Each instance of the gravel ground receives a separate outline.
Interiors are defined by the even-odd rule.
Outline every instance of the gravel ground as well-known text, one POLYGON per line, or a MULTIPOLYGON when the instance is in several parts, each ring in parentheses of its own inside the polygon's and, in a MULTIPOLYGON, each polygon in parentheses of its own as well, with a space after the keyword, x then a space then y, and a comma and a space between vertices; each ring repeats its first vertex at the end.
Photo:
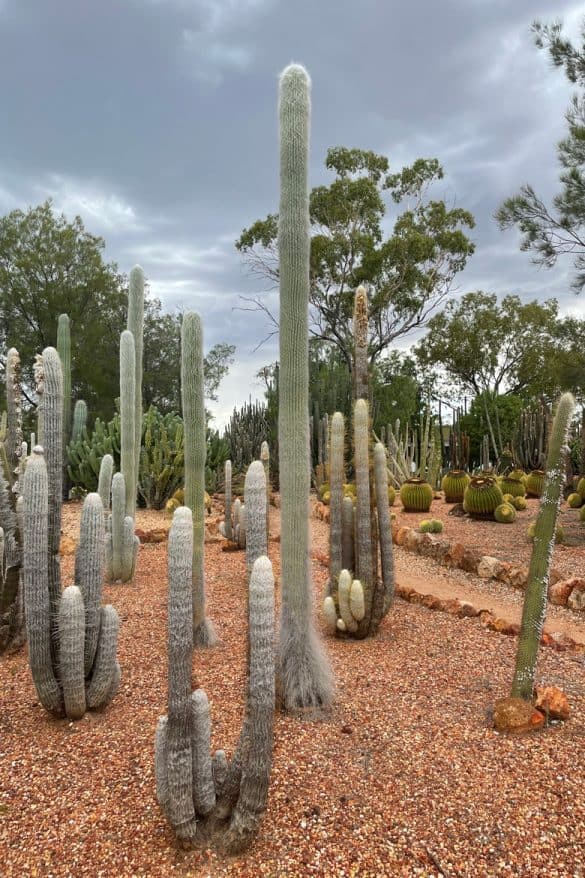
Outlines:
MULTIPOLYGON (((256 841, 246 856, 223 862, 211 851, 178 851, 154 797, 153 735, 158 716, 166 710, 166 544, 142 545, 135 583, 106 587, 106 600, 114 602, 123 619, 119 654, 123 670, 122 690, 109 708, 76 724, 51 720, 38 705, 24 654, 2 658, 0 708, 0 873, 3 878, 70 876, 74 878, 162 878, 166 876, 416 876, 585 876, 585 766, 582 756, 585 727, 585 668, 581 660, 550 650, 541 650, 539 682, 564 686, 574 711, 570 720, 527 738, 502 737, 492 730, 489 715, 495 699, 508 693, 517 640, 484 629, 476 619, 459 619, 398 600, 374 641, 326 640, 337 682, 336 704, 322 722, 303 722, 278 714, 275 723, 275 750, 268 808, 256 841)), ((222 543, 211 543, 205 548, 209 610, 222 644, 194 657, 194 677, 206 690, 212 703, 214 745, 233 749, 240 728, 245 677, 245 569, 243 553, 222 553, 222 543)), ((316 601, 320 600, 326 569, 317 559, 313 564, 316 601)), ((315 522, 313 548, 326 549, 326 528, 315 522)), ((429 561, 408 554, 407 562, 424 572, 429 561)), ((270 552, 278 575, 278 542, 270 541, 270 552)), ((65 519, 71 527, 77 514, 71 506, 65 519)), ((62 564, 70 572, 71 557, 62 564)))

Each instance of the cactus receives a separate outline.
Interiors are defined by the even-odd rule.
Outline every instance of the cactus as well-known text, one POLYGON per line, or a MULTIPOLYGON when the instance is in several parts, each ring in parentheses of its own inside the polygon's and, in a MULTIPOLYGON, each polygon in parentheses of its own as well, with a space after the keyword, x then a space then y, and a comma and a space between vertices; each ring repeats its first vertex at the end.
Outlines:
POLYGON ((308 315, 310 236, 308 179, 309 145, 310 87, 308 74, 300 65, 289 65, 280 77, 279 111, 280 121, 280 204, 278 228, 280 301, 279 446, 281 505, 282 604, 279 649, 279 676, 284 708, 289 710, 327 705, 332 700, 333 690, 332 676, 328 661, 319 642, 312 618, 312 595, 309 554, 309 493, 310 487, 308 361, 308 315))
POLYGON ((494 518, 497 523, 514 523, 516 516, 516 512, 515 508, 511 503, 504 502, 496 507, 494 511, 494 518))
POLYGON ((512 697, 518 697, 529 701, 533 698, 538 650, 545 618, 549 577, 555 541, 555 533, 564 477, 563 460, 566 450, 568 431, 576 402, 570 393, 562 394, 558 403, 551 430, 546 465, 546 478, 535 529, 534 541, 524 602, 521 627, 518 644, 515 670, 511 692, 512 697))
POLYGON ((495 510, 503 501, 503 494, 495 478, 490 476, 479 476, 471 479, 470 483, 465 490, 463 503, 464 509, 469 515, 475 518, 492 518, 495 510))
POLYGON ((433 498, 433 491, 431 485, 423 479, 415 477, 404 481, 400 489, 400 497, 405 511, 410 512, 428 512, 430 508, 433 498))
POLYGON ((514 478, 511 474, 501 478, 499 483, 503 494, 509 494, 515 497, 518 496, 524 497, 526 493, 526 489, 523 480, 519 478, 514 478))
POLYGON ((269 560, 263 555, 255 561, 251 575, 249 591, 249 668, 246 713, 239 741, 234 755, 229 765, 223 750, 210 754, 211 730, 208 699, 202 688, 191 693, 193 617, 192 569, 194 537, 191 510, 181 507, 175 512, 169 538, 169 698, 168 715, 159 720, 155 741, 155 764, 157 799, 177 836, 183 843, 208 845, 212 842, 228 853, 236 853, 245 849, 252 840, 266 806, 272 758, 274 695, 274 656, 273 649, 274 581, 269 560))
POLYGON ((464 470, 456 469, 450 469, 443 477, 441 484, 441 490, 445 493, 445 503, 459 503, 463 501, 465 489, 469 483, 470 479, 469 475, 464 470))
POLYGON ((527 497, 540 498, 544 489, 545 477, 545 472, 540 469, 536 470, 532 470, 526 478, 525 487, 527 497))
POLYGON ((422 533, 429 533, 434 534, 443 532, 443 524, 441 520, 435 519, 429 519, 427 520, 421 520, 419 527, 419 531, 422 533))
POLYGON ((125 505, 126 515, 134 518, 136 503, 137 470, 135 420, 136 414, 136 382, 135 378, 136 366, 135 341, 131 331, 125 330, 120 337, 120 399, 121 421, 121 471, 124 475, 126 496, 125 505))
POLYGON ((181 330, 181 379, 185 453, 185 504, 192 510, 194 531, 192 568, 193 606, 193 641, 195 646, 209 647, 217 643, 212 623, 205 615, 204 552, 204 513, 206 438, 206 423, 204 403, 203 364, 203 336, 201 320, 198 314, 189 312, 184 315, 181 330))
POLYGON ((129 582, 134 575, 139 545, 139 539, 134 533, 134 521, 132 517, 125 514, 126 504, 126 492, 124 475, 116 472, 111 482, 111 513, 106 540, 106 564, 107 578, 113 582, 129 582))
POLYGON ((101 460, 98 482, 98 493, 101 499, 105 514, 109 513, 111 502, 111 495, 114 461, 111 454, 105 454, 101 460))
POLYGON ((527 507, 527 500, 523 497, 513 497, 512 504, 517 511, 524 511, 527 507))
MULTIPOLYGON (((135 265, 130 272, 129 278, 127 328, 132 334, 134 341, 135 364, 134 375, 135 386, 134 397, 135 412, 134 417, 135 478, 137 481, 140 467, 140 460, 142 429, 142 386, 143 364, 143 336, 144 314, 144 273, 140 265, 135 265)), ((136 501, 136 495, 134 495, 134 504, 136 501)))
MULTIPOLYGON (((344 470, 344 440, 345 428, 343 415, 338 412, 333 415, 331 423, 330 474, 330 530, 329 535, 330 557, 330 581, 335 582, 344 566, 342 548, 342 522, 344 470)), ((353 504, 351 504, 352 510, 352 521, 353 519, 353 504)), ((353 569, 353 557, 350 564, 353 569)), ((352 528, 352 544, 353 542, 353 526, 352 528)))
POLYGON ((0 444, 0 529, 2 533, 2 544, 0 548, 0 654, 9 649, 13 650, 22 645, 24 638, 23 596, 21 582, 21 553, 22 535, 17 523, 16 506, 22 484, 23 450, 27 443, 22 443, 20 364, 18 352, 13 348, 8 351, 5 371, 7 411, 3 420, 2 440, 0 444))
POLYGON ((58 319, 57 336, 57 349, 61 363, 63 378, 63 435, 62 446, 64 454, 63 461, 63 498, 67 499, 69 491, 67 483, 67 461, 66 450, 71 434, 71 351, 70 322, 67 314, 61 314, 58 319))
POLYGON ((182 419, 174 413, 163 415, 152 405, 143 419, 143 431, 138 482, 138 492, 147 508, 162 509, 184 481, 184 429, 182 419))
POLYGON ((73 416, 73 424, 71 434, 71 442, 76 442, 80 441, 86 428, 88 412, 86 402, 81 399, 76 401, 73 416))
POLYGON ((369 400, 368 357, 368 302, 366 288, 360 285, 355 291, 353 320, 354 342, 354 389, 355 399, 362 399, 369 400))
POLYGON ((90 492, 97 490, 100 469, 102 458, 107 454, 112 455, 115 470, 120 468, 120 417, 117 412, 111 421, 106 423, 97 417, 91 436, 85 426, 78 439, 72 439, 67 449, 67 454, 69 462, 68 473, 72 485, 90 492))
POLYGON ((567 498, 567 503, 570 508, 576 508, 574 509, 580 508, 583 504, 583 500, 582 495, 576 492, 572 492, 567 498))
POLYGON ((29 658, 34 684, 43 707, 56 716, 64 715, 73 720, 81 718, 88 707, 102 708, 113 698, 119 684, 120 668, 116 661, 118 617, 112 606, 100 609, 104 558, 104 513, 99 494, 89 494, 84 502, 80 527, 80 537, 76 560, 76 584, 66 588, 56 602, 56 614, 52 615, 53 596, 50 590, 50 576, 52 556, 50 539, 51 501, 61 505, 61 497, 50 493, 50 478, 42 447, 36 446, 25 471, 23 491, 23 578, 26 622, 29 645, 29 658), (97 678, 101 680, 100 697, 93 696, 97 678), (104 614, 112 619, 113 625, 104 624, 104 614), (52 647, 53 638, 58 644, 58 654, 52 647))
MULTIPOLYGON (((263 441, 261 446, 260 457, 264 468, 266 488, 266 527, 267 541, 269 537, 270 526, 269 517, 270 497, 271 493, 270 482, 270 455, 269 446, 267 441, 263 441)), ((268 555, 268 550, 264 554, 268 555)))
POLYGON ((257 401, 253 402, 251 400, 239 409, 234 409, 223 437, 229 448, 228 456, 232 463, 232 471, 234 476, 246 471, 251 462, 257 458, 261 443, 270 437, 270 426, 266 404, 257 401))
POLYGON ((220 523, 220 532, 227 540, 232 540, 232 467, 231 460, 227 460, 224 465, 224 487, 225 509, 225 517, 224 522, 220 523))
POLYGON ((266 487, 264 466, 261 461, 254 461, 248 469, 245 481, 245 502, 244 506, 246 519, 246 567, 249 578, 256 559, 267 554, 266 507, 266 487))

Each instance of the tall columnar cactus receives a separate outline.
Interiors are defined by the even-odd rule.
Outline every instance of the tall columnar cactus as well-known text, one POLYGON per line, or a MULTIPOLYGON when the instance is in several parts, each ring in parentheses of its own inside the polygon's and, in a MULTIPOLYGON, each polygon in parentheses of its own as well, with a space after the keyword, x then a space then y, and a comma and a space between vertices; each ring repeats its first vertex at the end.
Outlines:
POLYGON ((562 394, 558 403, 550 435, 546 469, 546 479, 536 522, 533 547, 529 569, 528 582, 525 594, 514 676, 511 695, 527 700, 532 700, 535 681, 537 657, 546 611, 548 585, 554 547, 558 513, 561 500, 564 477, 564 456, 567 450, 567 437, 576 401, 570 393, 562 394))
POLYGON ((105 454, 101 460, 98 481, 98 492, 103 504, 105 515, 109 512, 111 504, 111 496, 114 461, 111 454, 105 454))
POLYGON ((355 292, 353 321, 354 335, 354 387, 355 399, 369 399, 368 358, 368 305, 367 292, 364 286, 360 285, 355 292))
POLYGON ((193 633, 192 622, 192 588, 193 528, 191 511, 184 506, 175 511, 169 538, 169 694, 168 715, 160 718, 156 731, 155 756, 157 799, 176 834, 184 843, 209 845, 211 841, 228 853, 236 853, 245 849, 253 839, 266 806, 272 758, 274 695, 274 663, 273 640, 274 608, 274 581, 269 560, 264 556, 259 557, 253 566, 249 589, 249 658, 248 695, 244 722, 235 754, 229 764, 223 749, 210 754, 211 729, 209 703, 204 690, 191 691, 193 633))
POLYGON ((49 576, 51 556, 50 535, 51 502, 61 503, 60 495, 51 500, 50 479, 42 447, 36 445, 25 471, 23 494, 23 576, 26 622, 29 645, 29 659, 34 683, 42 706, 54 715, 80 719, 88 708, 104 708, 115 695, 120 681, 120 667, 116 660, 116 649, 119 621, 116 611, 110 605, 100 609, 104 558, 104 515, 99 494, 89 494, 84 502, 75 568, 76 584, 68 587, 59 596, 53 618, 49 576), (52 647, 53 638, 59 645, 58 660, 52 647))
POLYGON ((375 634, 391 605, 394 592, 394 574, 386 450, 381 443, 375 443, 372 468, 369 462, 369 421, 367 400, 357 399, 354 409, 354 461, 356 481, 356 507, 350 496, 342 496, 344 478, 343 459, 343 416, 337 412, 333 417, 331 425, 330 577, 326 587, 323 609, 324 619, 330 632, 347 634, 359 639, 375 634), (378 542, 380 547, 380 572, 378 568, 378 542))
POLYGON ((125 478, 126 499, 125 504, 126 514, 134 519, 136 504, 137 476, 136 435, 135 427, 136 413, 136 362, 134 337, 131 331, 125 329, 120 338, 120 400, 121 422, 121 471, 125 478))
POLYGON ((71 435, 71 442, 78 442, 82 439, 87 423, 88 412, 86 402, 82 399, 78 399, 75 404, 73 415, 73 423, 71 435))
POLYGON ((281 503, 281 523, 282 603, 279 650, 279 671, 282 699, 286 710, 329 704, 333 693, 332 676, 328 661, 319 642, 312 618, 312 596, 309 545, 309 495, 310 491, 308 361, 308 311, 310 238, 308 178, 309 156, 310 82, 304 67, 290 64, 281 74, 279 106, 280 126, 280 200, 278 234, 280 298, 279 445, 281 503))
POLYGON ((66 449, 71 437, 71 421, 72 417, 71 402, 71 350, 70 321, 67 314, 61 314, 58 319, 57 336, 57 349, 61 363, 63 376, 63 447, 64 457, 63 461, 64 477, 64 499, 68 495, 67 485, 67 462, 66 449))
POLYGON ((137 481, 139 472, 142 431, 142 387, 143 365, 143 337, 144 315, 144 286, 145 280, 143 270, 139 265, 135 265, 130 272, 129 279, 127 329, 132 332, 135 348, 135 414, 134 418, 135 440, 135 471, 137 481))
POLYGON ((18 352, 13 348, 7 352, 5 375, 7 408, 0 443, 0 529, 4 535, 0 549, 0 654, 8 649, 15 649, 24 643, 24 621, 22 591, 20 579, 21 561, 21 538, 16 517, 16 504, 22 487, 23 447, 27 444, 22 442, 22 418, 21 405, 22 393, 20 379, 20 362, 18 352))
POLYGON ((206 424, 204 400, 203 349, 203 334, 201 320, 198 314, 189 312, 184 315, 181 330, 181 379, 183 418, 185 433, 185 505, 192 509, 194 530, 192 568, 193 608, 193 641, 195 646, 208 647, 217 643, 212 623, 206 616, 204 572, 204 513, 206 442, 206 424))
POLYGON ((134 575, 139 545, 139 539, 134 533, 134 519, 125 513, 126 495, 124 474, 116 473, 111 481, 111 514, 108 524, 108 530, 106 542, 106 566, 107 576, 110 581, 129 582, 134 575))
POLYGON ((249 577, 256 559, 267 554, 266 507, 266 487, 264 467, 261 461, 254 461, 248 469, 245 480, 245 487, 244 491, 246 516, 246 568, 249 577))
POLYGON ((224 466, 224 488, 225 510, 225 521, 220 523, 220 532, 227 540, 232 540, 232 465, 231 460, 226 460, 224 466))
MULTIPOLYGON (((264 468, 266 487, 266 529, 267 539, 268 541, 270 529, 269 512, 271 491, 270 482, 270 453, 269 446, 267 441, 263 441, 261 446, 260 457, 264 468)), ((264 554, 268 554, 267 550, 264 554)))

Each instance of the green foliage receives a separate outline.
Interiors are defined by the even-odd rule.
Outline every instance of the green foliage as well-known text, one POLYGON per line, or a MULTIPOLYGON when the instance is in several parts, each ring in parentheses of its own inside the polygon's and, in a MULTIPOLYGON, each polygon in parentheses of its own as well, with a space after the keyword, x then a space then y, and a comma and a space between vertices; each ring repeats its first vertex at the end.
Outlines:
POLYGON ((219 431, 213 431, 208 428, 207 433, 207 449, 205 469, 205 486, 208 493, 211 494, 219 490, 224 480, 224 467, 225 463, 230 457, 230 447, 228 441, 220 436, 219 431))
POLYGON ((184 481, 184 439, 183 422, 179 415, 172 413, 163 415, 152 405, 143 418, 143 431, 139 475, 138 492, 147 508, 162 509, 184 481))
MULTIPOLYGON (((393 340, 425 324, 430 314, 448 295, 455 275, 463 269, 474 248, 464 231, 474 226, 472 214, 460 208, 448 209, 444 201, 428 198, 429 189, 443 178, 443 171, 437 159, 419 159, 396 174, 390 174, 387 158, 367 150, 336 147, 328 150, 325 165, 334 175, 333 183, 313 188, 309 206, 311 228, 310 287, 311 332, 317 338, 338 348, 349 368, 352 361, 354 292, 361 282, 370 286, 370 318, 369 361, 374 363, 393 340), (407 205, 396 219, 391 234, 386 237, 384 231, 386 212, 392 204, 407 205)), ((278 218, 272 214, 244 230, 235 244, 253 272, 276 283, 279 276, 277 244, 278 218)))
POLYGON ((560 180, 561 188, 549 207, 529 183, 521 186, 518 193, 505 200, 496 213, 498 223, 502 229, 516 227, 521 235, 520 249, 532 253, 532 262, 547 267, 554 266, 560 256, 568 255, 572 258, 574 271, 573 289, 580 293, 585 285, 585 103, 583 91, 585 84, 585 28, 582 29, 582 44, 579 49, 563 36, 561 24, 557 23, 546 25, 536 22, 533 26, 537 48, 547 49, 555 67, 563 67, 568 80, 582 90, 575 94, 565 115, 568 128, 567 136, 557 144, 558 161, 561 167, 560 180))
POLYGON ((248 467, 254 460, 259 459, 262 441, 269 441, 270 428, 268 418, 267 406, 257 401, 253 402, 251 400, 238 409, 235 407, 223 437, 229 449, 228 457, 232 462, 233 475, 245 473, 248 467))
POLYGON ((97 491, 99 473, 102 457, 106 454, 112 455, 116 472, 120 467, 120 416, 117 412, 110 422, 105 422, 97 417, 91 434, 85 425, 80 439, 72 440, 67 448, 68 472, 72 485, 82 488, 89 492, 97 491))
MULTIPOLYGON (((490 394, 482 394, 472 400, 468 413, 460 417, 460 427, 469 436, 470 457, 473 467, 479 466, 481 458, 481 447, 483 438, 489 430, 488 417, 496 435, 498 444, 503 449, 512 444, 517 428, 518 420, 523 407, 523 402, 521 398, 513 394, 502 394, 496 397, 490 394)), ((493 459, 493 449, 491 453, 493 459)))

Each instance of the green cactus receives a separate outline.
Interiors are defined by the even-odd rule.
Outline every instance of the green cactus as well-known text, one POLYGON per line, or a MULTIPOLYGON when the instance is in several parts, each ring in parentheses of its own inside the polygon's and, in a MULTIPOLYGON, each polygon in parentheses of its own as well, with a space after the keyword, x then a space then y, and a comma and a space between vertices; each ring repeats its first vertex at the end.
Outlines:
POLYGON ((526 493, 525 485, 523 479, 514 478, 510 475, 501 478, 499 483, 503 494, 509 494, 513 496, 519 496, 524 497, 526 493))
POLYGON ((443 532, 443 524, 441 520, 435 519, 429 519, 420 521, 419 530, 422 533, 429 533, 434 534, 443 532))
POLYGON ((563 458, 565 453, 569 428, 575 405, 573 396, 567 393, 562 396, 558 403, 549 439, 549 446, 546 467, 546 478, 535 529, 534 541, 524 602, 521 627, 518 644, 515 670, 511 692, 512 697, 518 697, 528 701, 533 698, 538 651, 546 613, 547 593, 555 539, 555 534, 564 478, 563 458))
POLYGON ((411 478, 404 481, 400 488, 400 496, 405 512, 428 512, 431 506, 433 498, 433 490, 430 484, 424 480, 419 478, 411 478))
POLYGON ((514 497, 512 503, 512 504, 517 511, 524 511, 527 507, 527 500, 523 497, 514 497))
POLYGON ((526 478, 525 486, 527 497, 540 498, 544 489, 545 473, 543 470, 537 469, 539 470, 532 470, 526 478))
POLYGON ((443 476, 441 484, 441 489, 445 495, 445 502, 450 503, 459 503, 463 501, 465 489, 469 483, 470 479, 469 475, 464 470, 452 469, 443 476))
POLYGON ((123 473, 116 473, 113 477, 111 484, 111 517, 109 523, 106 544, 106 564, 107 578, 113 582, 130 582, 134 575, 139 547, 139 539, 134 533, 134 519, 125 512, 127 495, 123 473))
POLYGON ((287 711, 330 704, 333 694, 332 674, 315 629, 312 614, 312 592, 309 560, 309 514, 310 466, 309 453, 308 320, 310 240, 308 173, 309 155, 310 82, 306 71, 299 65, 290 65, 281 74, 279 101, 280 131, 280 202, 278 234, 280 300, 279 443, 281 518, 282 605, 279 648, 279 675, 284 707, 287 711))
POLYGON ((583 499, 581 495, 577 492, 572 492, 567 498, 567 503, 570 508, 576 508, 574 509, 580 508, 583 504, 583 499))
POLYGON ((193 642, 196 647, 211 647, 217 642, 211 621, 206 617, 205 606, 204 561, 204 514, 206 439, 206 424, 204 400, 203 351, 203 334, 201 320, 198 314, 188 311, 183 318, 181 333, 181 379, 185 453, 185 504, 192 510, 194 534, 192 567, 193 583, 193 642))
POLYGON ((475 518, 492 518, 496 507, 502 504, 503 500, 503 495, 495 477, 484 475, 472 478, 465 491, 463 505, 465 511, 471 516, 475 518))
POLYGON ((56 716, 64 715, 73 720, 81 718, 88 707, 99 708, 106 706, 116 693, 120 678, 120 668, 116 661, 117 615, 112 607, 100 609, 104 558, 104 515, 99 494, 88 494, 82 512, 79 543, 76 560, 76 585, 66 587, 56 603, 56 615, 52 616, 51 607, 53 603, 49 581, 51 555, 50 534, 51 502, 61 503, 61 497, 56 494, 53 502, 50 493, 50 478, 42 447, 36 446, 25 471, 23 491, 23 577, 26 621, 29 646, 29 658, 34 684, 43 707, 56 716), (115 638, 112 646, 112 632, 102 623, 104 611, 115 620, 115 638), (90 697, 99 670, 102 681, 101 698, 90 697), (59 649, 57 658, 51 644, 52 637, 58 641, 59 649), (108 661, 97 660, 103 653, 106 640, 108 661))
POLYGON ((516 516, 516 511, 514 506, 509 503, 503 502, 502 504, 498 505, 494 511, 494 518, 497 523, 514 523, 516 516))
POLYGON ((67 449, 68 463, 68 474, 72 485, 90 492, 97 490, 100 468, 102 459, 107 454, 112 456, 114 469, 120 469, 120 417, 118 412, 110 422, 106 423, 97 418, 91 436, 85 426, 78 440, 72 440, 67 449))
POLYGON ((84 434, 87 424, 88 411, 86 402, 81 399, 76 401, 73 416, 73 424, 71 432, 71 442, 74 443, 80 441, 84 434))
POLYGON ((175 511, 169 538, 169 591, 168 684, 169 694, 168 715, 159 719, 155 741, 155 766, 157 799, 178 838, 184 843, 209 845, 213 841, 224 851, 232 854, 243 851, 252 840, 266 806, 273 747, 273 715, 275 706, 273 635, 274 605, 274 580, 269 560, 264 556, 259 557, 252 568, 249 590, 249 651, 248 694, 245 717, 238 745, 230 764, 222 749, 210 754, 211 726, 208 698, 202 688, 191 693, 193 593, 192 589, 193 533, 192 516, 189 508, 181 507, 175 511))
POLYGON ((144 417, 138 484, 138 492, 147 508, 162 509, 178 488, 184 483, 184 431, 182 419, 174 413, 163 415, 152 405, 144 417))

